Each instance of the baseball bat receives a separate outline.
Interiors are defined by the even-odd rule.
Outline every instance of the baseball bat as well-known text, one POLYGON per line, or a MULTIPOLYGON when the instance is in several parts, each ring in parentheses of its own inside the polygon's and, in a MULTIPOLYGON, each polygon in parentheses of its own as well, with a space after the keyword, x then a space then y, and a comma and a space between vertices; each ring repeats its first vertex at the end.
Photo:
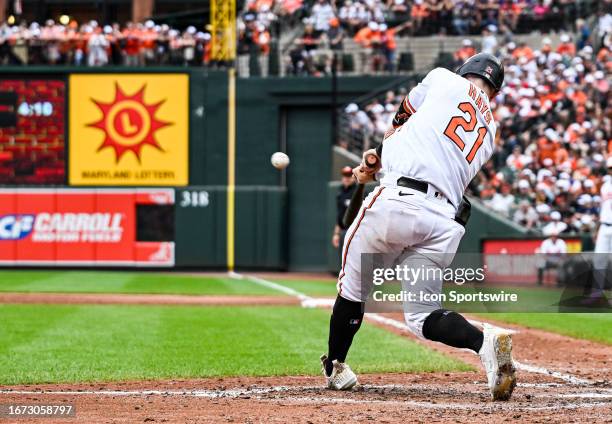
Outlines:
MULTIPOLYGON (((356 217, 363 203, 364 197, 365 184, 358 184, 352 196, 349 204, 345 212, 342 222, 345 228, 347 228, 352 224, 356 217)), ((365 159, 365 163, 367 167, 371 168, 375 168, 378 162, 378 158, 374 155, 367 155, 365 159)))
POLYGON ((378 162, 378 158, 376 155, 372 154, 368 154, 365 159, 365 163, 367 167, 371 168, 375 168, 378 162))

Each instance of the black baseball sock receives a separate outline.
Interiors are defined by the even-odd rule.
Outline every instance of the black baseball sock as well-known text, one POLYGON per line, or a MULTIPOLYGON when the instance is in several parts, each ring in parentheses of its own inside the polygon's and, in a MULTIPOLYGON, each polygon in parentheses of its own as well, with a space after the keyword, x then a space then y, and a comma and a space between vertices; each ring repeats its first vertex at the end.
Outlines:
POLYGON ((422 331, 425 338, 431 340, 440 342, 453 347, 462 348, 468 348, 478 353, 483 343, 483 332, 471 324, 462 316, 456 312, 440 309, 431 313, 425 320, 422 331))
POLYGON ((350 301, 337 295, 330 321, 330 327, 328 345, 328 360, 326 364, 326 372, 328 376, 332 373, 332 361, 337 360, 344 363, 354 337, 361 325, 364 316, 363 307, 363 303, 350 301))

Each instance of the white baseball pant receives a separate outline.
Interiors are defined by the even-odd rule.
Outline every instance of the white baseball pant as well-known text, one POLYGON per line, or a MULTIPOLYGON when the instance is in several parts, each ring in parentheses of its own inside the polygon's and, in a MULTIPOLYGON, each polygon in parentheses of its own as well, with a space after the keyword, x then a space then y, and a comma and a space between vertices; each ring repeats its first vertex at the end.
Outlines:
MULTIPOLYGON (((365 302, 372 288, 372 281, 362 281, 361 270, 361 253, 381 253, 388 257, 404 258, 416 255, 418 263, 429 262, 427 266, 445 268, 449 266, 453 259, 465 230, 463 226, 454 221, 455 208, 430 185, 427 195, 420 191, 391 184, 385 184, 378 187, 367 196, 357 217, 347 231, 342 252, 342 268, 339 275, 337 287, 340 296, 350 301, 365 302)), ((442 307, 440 302, 430 301, 419 305, 418 311, 405 304, 405 320, 411 331, 422 338, 422 327, 425 320, 430 313, 442 307)), ((440 294, 442 289, 442 280, 428 281, 424 290, 430 293, 440 294)))

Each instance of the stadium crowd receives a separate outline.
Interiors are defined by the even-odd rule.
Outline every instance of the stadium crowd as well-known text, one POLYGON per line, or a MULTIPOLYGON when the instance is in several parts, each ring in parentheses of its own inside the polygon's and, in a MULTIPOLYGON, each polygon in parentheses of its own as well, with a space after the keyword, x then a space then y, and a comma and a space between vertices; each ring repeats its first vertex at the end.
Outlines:
POLYGON ((325 32, 329 27, 329 20, 335 16, 351 37, 372 22, 381 23, 386 22, 391 26, 406 24, 407 32, 411 35, 427 35, 436 34, 440 32, 459 35, 478 34, 486 25, 507 26, 513 31, 530 31, 534 26, 546 30, 571 26, 576 18, 591 8, 597 2, 586 0, 579 1, 569 0, 380 0, 315 0, 311 2, 304 2, 300 0, 288 0, 276 2, 269 0, 252 0, 254 4, 261 3, 268 5, 282 16, 312 17, 316 32, 325 32), (289 11, 287 5, 291 5, 289 11))
POLYGON ((208 62, 210 57, 210 33, 200 32, 192 25, 181 32, 166 25, 158 25, 150 20, 143 23, 127 23, 123 27, 118 24, 101 25, 95 20, 80 24, 73 20, 64 25, 48 19, 43 26, 35 22, 12 25, 5 23, 0 26, 0 64, 11 65, 53 65, 60 64, 82 66, 122 65, 127 66, 156 65, 173 65, 200 66, 208 62))
MULTIPOLYGON (((256 58, 262 67, 266 67, 273 40, 278 40, 282 31, 286 33, 298 27, 298 34, 286 56, 288 74, 319 75, 329 73, 334 52, 343 51, 344 41, 350 36, 362 49, 363 72, 394 71, 396 52, 396 38, 398 34, 414 36, 442 33, 451 34, 480 34, 491 28, 499 28, 499 33, 529 31, 536 25, 541 30, 572 29, 575 17, 591 12, 597 2, 593 0, 309 0, 247 0, 238 15, 237 54, 246 75, 251 58, 256 58)), ((192 26, 180 30, 149 20, 143 23, 130 23, 105 25, 94 20, 82 23, 72 20, 63 24, 49 20, 44 23, 3 23, 0 27, 0 64, 62 64, 96 66, 111 65, 179 65, 200 66, 210 64, 211 35, 192 26)))
POLYGON ((467 35, 481 34, 486 37, 495 32, 507 37, 514 33, 531 32, 535 27, 542 31, 574 31, 577 17, 595 16, 596 2, 565 0, 350 0, 315 0, 311 7, 306 7, 298 0, 302 7, 294 9, 293 16, 303 16, 304 29, 301 36, 296 37, 293 48, 289 52, 288 74, 320 76, 330 73, 332 58, 343 51, 344 41, 350 38, 360 47, 361 73, 391 72, 395 70, 397 45, 396 40, 397 35, 414 36, 440 34, 467 35))
MULTIPOLYGON (((526 45, 512 42, 502 43, 496 51, 505 65, 506 75, 504 86, 492 104, 499 125, 496 144, 493 157, 470 185, 469 191, 497 212, 530 229, 548 233, 592 232, 596 226, 600 201, 599 190, 612 164, 612 107, 610 103, 610 76, 612 72, 612 54, 610 50, 612 31, 594 34, 600 48, 596 50, 589 44, 574 41, 567 35, 563 35, 557 45, 544 37, 541 47, 535 50, 526 45)), ((376 98, 360 107, 354 103, 348 105, 345 110, 350 136, 359 136, 366 143, 381 140, 408 89, 387 92, 382 98, 376 98)), ((474 47, 466 43, 461 49, 474 47)), ((463 60, 460 50, 456 57, 463 60)))

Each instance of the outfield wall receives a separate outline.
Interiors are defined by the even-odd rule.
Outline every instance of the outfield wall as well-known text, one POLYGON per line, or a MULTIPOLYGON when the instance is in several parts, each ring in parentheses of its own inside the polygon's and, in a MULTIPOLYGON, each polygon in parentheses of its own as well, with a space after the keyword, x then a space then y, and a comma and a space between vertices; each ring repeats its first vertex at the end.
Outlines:
MULTIPOLYGON (((2 67, 0 91, 0 165, 0 186, 20 191, 24 188, 107 189, 167 188, 176 190, 174 264, 181 267, 225 268, 231 244, 236 268, 324 270, 328 260, 325 246, 330 242, 326 216, 327 184, 331 177, 332 118, 332 81, 328 78, 264 78, 236 79, 235 108, 229 98, 229 74, 221 71, 209 72, 184 68, 158 68, 153 69, 36 67, 18 68, 2 67), (229 141, 228 120, 233 111, 235 115, 235 173, 233 243, 228 243, 228 159, 229 141), (293 161, 287 171, 279 172, 269 165, 269 156, 277 150, 287 151, 293 161), (181 206, 184 193, 208 196, 207 204, 181 206)), ((32 204, 28 210, 10 207, 3 212, 5 221, 0 222, 0 251, 12 251, 19 238, 33 237, 27 230, 15 230, 18 215, 46 212, 80 213, 76 210, 58 211, 56 205, 45 207, 32 204)), ((342 104, 394 81, 392 77, 341 77, 337 83, 337 103, 342 104)), ((48 252, 49 267, 57 260, 57 244, 49 244, 41 249, 48 252)), ((81 213, 104 213, 86 207, 81 213)), ((88 266, 103 263, 93 256, 88 266)))

